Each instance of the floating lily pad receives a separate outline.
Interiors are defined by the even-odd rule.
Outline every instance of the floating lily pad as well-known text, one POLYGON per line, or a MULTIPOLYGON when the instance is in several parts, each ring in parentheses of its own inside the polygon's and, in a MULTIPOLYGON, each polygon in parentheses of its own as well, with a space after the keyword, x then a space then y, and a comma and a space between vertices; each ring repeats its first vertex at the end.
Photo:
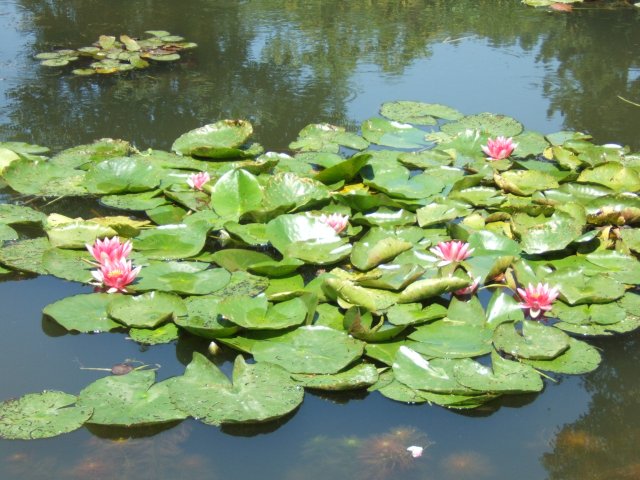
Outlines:
POLYGON ((181 420, 188 416, 183 410, 176 407, 171 401, 169 394, 169 386, 167 382, 155 383, 155 372, 149 370, 131 371, 125 375, 104 377, 84 388, 80 393, 77 405, 84 407, 93 407, 93 414, 89 422, 93 424, 127 426, 138 426, 155 424, 181 420))
POLYGON ((247 364, 240 355, 236 358, 231 381, 212 363, 195 351, 192 362, 187 366, 184 376, 173 378, 171 385, 171 395, 173 402, 190 415, 205 423, 215 425, 226 424, 263 422, 276 419, 285 415, 297 408, 302 403, 304 390, 291 379, 289 373, 276 365, 267 363, 247 364))
POLYGON ((207 264, 192 262, 155 262, 142 269, 139 280, 135 286, 135 291, 145 291, 154 290, 189 295, 206 295, 217 291, 225 287, 229 282, 231 276, 227 270, 220 268, 206 269, 207 264))
POLYGON ((372 143, 393 148, 419 148, 427 146, 428 144, 424 137, 426 132, 418 129, 407 123, 403 123, 377 118, 372 118, 362 123, 362 134, 365 139, 372 143))
POLYGON ((211 192, 211 205, 218 215, 230 220, 238 220, 241 215, 249 211, 259 209, 263 201, 263 194, 262 189, 256 177, 249 173, 243 170, 233 170, 223 175, 213 186, 211 192))
POLYGON ((179 332, 177 326, 173 323, 168 323, 166 324, 154 329, 142 328, 131 328, 129 331, 129 337, 135 342, 148 345, 166 344, 178 339, 179 332))
POLYGON ((332 374, 338 372, 362 356, 364 349, 364 343, 350 337, 344 332, 320 326, 303 326, 291 332, 261 340, 253 345, 252 353, 258 362, 268 362, 276 364, 293 373, 320 374, 332 374))
POLYGON ((89 333, 94 333, 112 330, 122 326, 110 319, 107 310, 107 306, 114 296, 106 293, 94 293, 92 294, 84 294, 67 297, 45 307, 43 313, 51 317, 58 323, 68 330, 89 333))
POLYGON ((494 353, 491 357, 492 368, 487 367, 471 359, 462 359, 454 368, 454 376, 457 381, 464 385, 477 391, 486 392, 513 393, 538 392, 542 390, 543 384, 541 377, 533 368, 523 363, 507 360, 494 353))
POLYGON ((162 225, 154 229, 145 230, 137 237, 133 239, 134 249, 141 251, 149 258, 172 259, 181 259, 194 256, 201 252, 205 244, 208 227, 203 224, 198 223, 193 225, 179 224, 162 225))
POLYGON ((512 137, 521 133, 523 129, 522 124, 513 118, 503 115, 498 115, 490 113, 483 113, 479 114, 466 116, 455 122, 443 124, 441 130, 446 133, 452 135, 469 130, 477 130, 485 133, 491 136, 499 136, 512 137))
POLYGON ((394 121, 410 123, 420 125, 434 125, 437 123, 434 117, 441 118, 447 120, 460 120, 463 116, 461 113, 454 109, 445 105, 406 101, 397 101, 383 104, 380 111, 382 115, 394 121))
POLYGON ((493 341, 497 349, 515 357, 536 360, 551 360, 557 357, 566 351, 569 347, 569 336, 563 332, 551 326, 546 326, 535 321, 525 320, 522 323, 522 332, 517 331, 513 323, 503 323, 498 326, 495 331, 493 341))
POLYGON ((377 369, 374 365, 367 363, 362 363, 346 371, 330 375, 293 374, 292 378, 306 388, 330 391, 338 391, 359 389, 368 387, 376 383, 379 377, 377 369))
POLYGON ((253 127, 249 122, 242 120, 223 120, 218 122, 194 129, 180 136, 173 144, 171 148, 174 151, 183 155, 189 155, 210 158, 227 158, 231 155, 237 157, 240 155, 233 155, 238 149, 242 145, 246 142, 253 132, 253 127))
POLYGON ((45 251, 52 248, 47 238, 39 237, 39 238, 23 240, 0 248, 0 263, 17 270, 19 270, 46 275, 48 272, 42 264, 43 255, 45 251))
POLYGON ((223 318, 218 311, 218 305, 222 299, 212 296, 195 296, 193 297, 188 297, 184 300, 187 310, 187 316, 178 316, 175 320, 177 325, 198 336, 208 339, 213 339, 221 337, 227 337, 236 333, 240 327, 233 323, 223 318))
POLYGON ((7 439, 17 439, 26 440, 52 437, 78 429, 92 416, 93 410, 92 406, 73 406, 77 400, 76 396, 57 391, 46 391, 42 393, 28 394, 18 399, 6 400, 0 404, 0 437, 7 439))
POLYGON ((569 348, 563 353, 554 359, 550 360, 538 360, 522 359, 522 362, 540 370, 549 371, 562 374, 583 374, 588 373, 596 369, 599 365, 601 361, 601 356, 596 348, 582 341, 569 337, 569 348))
POLYGON ((288 147, 294 150, 309 151, 317 151, 338 153, 340 144, 356 150, 362 150, 368 147, 368 142, 357 134, 347 132, 343 127, 339 127, 329 124, 323 123, 308 125, 301 130, 297 140, 291 143, 288 147))
POLYGON ((33 224, 42 224, 46 219, 46 215, 43 213, 26 206, 10 204, 4 203, 6 204, 0 204, 0 224, 14 225, 33 224))
POLYGON ((380 229, 371 229, 360 241, 355 244, 351 254, 351 261, 354 266, 361 270, 368 270, 392 259, 402 252, 412 248, 412 244, 396 237, 392 232, 387 232, 380 229))
POLYGON ((165 322, 170 320, 177 316, 186 314, 186 309, 180 297, 170 294, 162 292, 151 292, 136 296, 119 295, 110 302, 108 306, 108 313, 110 317, 123 324, 129 327, 144 328, 154 328, 165 322))
POLYGON ((95 165, 87 173, 83 184, 89 192, 97 194, 131 193, 148 191, 153 189, 159 185, 162 175, 162 171, 158 168, 141 159, 130 157, 124 157, 106 160, 95 165))

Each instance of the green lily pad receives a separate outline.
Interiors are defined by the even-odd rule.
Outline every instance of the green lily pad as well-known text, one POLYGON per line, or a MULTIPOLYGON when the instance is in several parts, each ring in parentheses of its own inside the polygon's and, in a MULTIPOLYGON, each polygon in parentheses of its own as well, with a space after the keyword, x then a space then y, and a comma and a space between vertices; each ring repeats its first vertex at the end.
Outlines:
POLYGON ((438 277, 419 280, 407 286, 400 294, 398 299, 398 303, 411 303, 421 301, 430 298, 436 297, 444 293, 458 290, 469 286, 471 282, 469 278, 465 278, 453 276, 447 277, 438 277))
POLYGON ((607 303, 619 299, 624 295, 625 291, 624 285, 611 278, 604 275, 600 275, 591 277, 585 275, 582 269, 568 269, 564 270, 558 270, 550 274, 545 280, 551 285, 557 286, 560 292, 560 298, 570 304, 575 305, 589 303, 607 303))
POLYGON ((145 267, 141 270, 139 282, 135 285, 135 291, 147 291, 154 290, 189 295, 206 295, 217 291, 223 288, 229 283, 231 275, 227 270, 220 268, 206 269, 207 264, 195 262, 171 262, 155 262, 145 267))
POLYGON ((300 374, 293 374, 292 378, 297 382, 306 388, 329 391, 333 391, 354 390, 368 387, 376 383, 379 377, 377 369, 374 365, 367 363, 361 363, 352 368, 345 371, 334 374, 326 375, 300 374))
POLYGON ((287 211, 291 211, 297 208, 300 208, 319 203, 329 198, 329 190, 321 183, 313 179, 301 177, 291 172, 283 172, 271 176, 264 189, 264 200, 263 208, 266 210, 274 210, 283 206, 288 206, 287 211))
POLYGON ((129 142, 122 140, 108 138, 104 138, 96 141, 90 144, 80 145, 63 150, 51 158, 50 162, 57 165, 74 168, 77 168, 92 164, 96 164, 107 159, 115 157, 125 157, 131 152, 132 148, 129 142))
POLYGON ((129 331, 129 337, 134 341, 141 344, 149 345, 166 344, 178 339, 179 333, 177 326, 173 323, 168 323, 166 324, 154 329, 142 328, 131 328, 129 331))
POLYGON ((341 145, 357 150, 362 150, 368 147, 369 143, 357 134, 346 132, 344 128, 325 123, 320 124, 312 124, 308 125, 301 130, 297 139, 288 146, 293 150, 330 152, 337 153, 341 145))
POLYGON ((94 333, 108 331, 122 326, 109 318, 107 311, 107 307, 110 301, 114 299, 114 295, 103 293, 94 293, 92 294, 82 294, 64 298, 45 307, 42 313, 52 318, 58 323, 68 330, 89 333, 94 333))
POLYGON ((303 326, 291 332, 263 339, 253 345, 251 351, 257 361, 273 363, 282 367, 292 373, 321 374, 335 374, 362 356, 364 349, 364 343, 351 337, 344 332, 321 326, 303 326))
POLYGON ((603 267, 603 273, 612 278, 622 283, 635 285, 640 284, 640 266, 638 260, 633 256, 610 250, 601 250, 589 254, 585 257, 589 262, 601 267, 603 267))
POLYGON ((527 364, 539 370, 549 371, 562 374, 583 374, 588 373, 596 369, 599 365, 601 361, 601 356, 596 348, 582 341, 569 337, 569 348, 563 353, 557 357, 551 360, 540 360, 522 359, 522 362, 527 364))
POLYGON ((104 377, 85 387, 80 393, 77 405, 85 407, 93 407, 94 411, 89 423, 103 425, 126 426, 138 426, 155 424, 181 420, 187 417, 186 413, 176 407, 171 401, 169 394, 169 386, 167 382, 154 383, 156 372, 148 370, 131 371, 125 375, 104 377))
POLYGON ((250 297, 245 295, 229 297, 221 301, 217 306, 217 312, 229 321, 246 329, 275 330, 300 325, 305 319, 307 315, 307 305, 299 296, 290 300, 274 304, 269 304, 265 296, 250 297))
POLYGON ((218 305, 222 299, 212 296, 195 296, 184 299, 187 310, 187 316, 177 316, 174 323, 193 334, 210 340, 221 337, 227 337, 233 335, 239 330, 238 326, 223 318, 218 311, 218 305))
POLYGON ((93 280, 90 270, 98 268, 90 263, 93 260, 86 250, 65 250, 57 248, 51 248, 42 253, 42 267, 50 274, 63 279, 83 283, 88 283, 93 280))
POLYGON ((541 377, 533 368, 523 363, 507 360, 494 353, 491 355, 492 369, 470 359, 462 359, 454 368, 454 376, 457 381, 474 390, 483 392, 516 393, 538 392, 542 390, 543 384, 541 377))
POLYGON ((512 227, 517 235, 520 237, 520 242, 524 251, 530 254, 546 253, 550 251, 560 250, 564 248, 575 239, 582 235, 585 224, 582 220, 568 213, 560 211, 556 211, 549 219, 541 215, 537 217, 531 217, 523 213, 514 215, 512 219, 512 227))
POLYGON ((243 170, 233 170, 223 175, 213 186, 211 192, 211 205, 217 214, 227 219, 238 220, 242 214, 252 210, 257 210, 261 207, 263 200, 263 194, 262 189, 256 177, 249 173, 243 170))
POLYGON ((423 308, 421 304, 417 303, 408 303, 406 304, 398 304, 391 307, 387 312, 387 320, 394 325, 415 325, 443 318, 447 313, 447 309, 440 304, 434 303, 423 308))
POLYGON ((455 122, 443 124, 440 130, 450 135, 454 135, 469 130, 477 130, 485 133, 491 136, 498 136, 513 137, 519 134, 523 131, 523 127, 521 123, 511 117, 489 113, 481 113, 479 114, 466 116, 455 122))
POLYGON ((342 180, 346 182, 353 179, 367 163, 371 156, 368 154, 361 153, 363 154, 357 154, 341 162, 328 167, 316 174, 314 178, 318 181, 328 185, 334 184, 342 180))
POLYGON ((496 173, 494 177, 496 184, 506 191, 518 195, 525 196, 529 196, 538 191, 556 188, 560 186, 554 177, 544 172, 533 170, 509 170, 500 174, 496 173))
POLYGON ((151 292, 136 296, 119 295, 110 302, 107 309, 110 317, 123 324, 129 327, 142 328, 154 328, 170 320, 177 316, 186 314, 186 308, 181 298, 176 295, 160 292, 151 292))
POLYGON ((404 346, 399 349, 393 364, 393 372, 395 377, 398 381, 415 390, 423 390, 431 392, 450 394, 468 394, 474 391, 457 382, 453 375, 454 367, 459 360, 439 358, 428 360, 418 353, 410 348, 404 346))
POLYGON ((417 220, 420 227, 424 227, 445 222, 451 220, 468 215, 471 211, 470 207, 465 203, 447 200, 432 203, 417 210, 417 220))
POLYGON ((298 407, 303 400, 304 390, 291 379, 289 373, 276 365, 267 363, 247 364, 240 355, 235 359, 232 377, 233 383, 212 363, 199 353, 195 352, 192 361, 188 366, 183 376, 172 379, 171 388, 171 395, 173 402, 190 415, 205 423, 215 425, 226 424, 266 422, 284 416, 298 407))
POLYGON ((6 241, 18 240, 19 236, 17 231, 5 224, 0 223, 0 244, 6 241))
POLYGON ((42 263, 43 255, 45 251, 51 248, 48 238, 40 237, 38 238, 24 240, 3 246, 0 250, 0 263, 13 269, 45 275, 49 273, 44 267, 42 263))
POLYGON ((90 406, 71 406, 77 402, 77 396, 57 391, 44 391, 46 392, 28 394, 18 399, 6 400, 0 404, 0 437, 7 439, 14 439, 27 440, 52 437, 79 429, 92 415, 94 409, 90 406))
POLYGON ((324 283, 325 287, 327 288, 349 305, 361 306, 371 312, 382 313, 398 302, 398 294, 384 290, 367 288, 361 287, 348 280, 337 278, 327 278, 324 283))
POLYGON ((51 245, 58 248, 84 248, 86 244, 93 244, 96 239, 116 236, 117 232, 111 228, 94 222, 78 219, 50 228, 45 229, 51 245))
POLYGON ((412 248, 412 244, 401 239, 396 238, 391 232, 387 232, 381 229, 371 229, 360 241, 356 242, 351 253, 351 263, 357 268, 361 270, 368 270, 396 257, 399 254, 412 248))
POLYGON ((89 169, 84 180, 83 184, 90 193, 101 194, 134 193, 152 190, 158 186, 163 172, 158 168, 141 159, 130 157, 123 157, 110 159, 100 162, 89 169))
POLYGON ((367 274, 357 278, 355 282, 364 287, 388 290, 399 291, 403 289, 408 285, 418 279, 425 271, 423 267, 411 264, 398 265, 396 264, 388 264, 367 272, 367 274))
POLYGON ((4 203, 6 204, 0 204, 0 224, 12 225, 35 224, 42 224, 46 219, 46 215, 43 213, 26 206, 10 204, 4 203))
POLYGON ((547 326, 536 321, 522 320, 522 333, 516 330, 513 323, 503 323, 498 326, 494 333, 493 340, 495 348, 515 357, 536 360, 550 360, 557 357, 566 351, 569 347, 569 336, 560 330, 551 326, 547 326))
POLYGON ((483 355, 492 351, 491 344, 492 330, 480 325, 467 324, 445 319, 416 327, 415 331, 407 337, 419 343, 419 345, 412 345, 413 349, 424 355, 431 357, 450 358, 463 358, 483 355))
POLYGON ((362 135, 368 141, 375 144, 395 148, 421 148, 427 146, 428 142, 424 138, 426 132, 418 129, 406 123, 402 123, 378 118, 372 118, 362 123, 362 135))
POLYGON ((134 249, 141 251, 149 258, 170 259, 181 259, 194 256, 201 252, 205 244, 208 227, 202 223, 197 223, 192 225, 180 224, 175 224, 163 225, 156 228, 143 231, 133 241, 134 249))
POLYGON ((240 155, 233 155, 237 149, 247 141, 253 132, 253 127, 248 121, 242 120, 223 120, 215 123, 206 125, 188 132, 180 136, 172 145, 171 150, 183 155, 189 155, 210 158, 228 158, 230 154, 236 157, 240 155))
POLYGON ((640 174, 637 170, 625 166, 618 162, 605 162, 593 168, 583 170, 577 178, 577 182, 595 183, 603 185, 617 192, 637 192, 640 188, 640 174))
POLYGON ((47 162, 21 159, 12 162, 4 171, 3 178, 11 188, 23 194, 45 196, 78 196, 87 195, 87 190, 84 185, 85 172, 47 162))
POLYGON ((120 195, 108 195, 101 197, 100 202, 109 207, 123 210, 138 211, 151 210, 167 204, 167 200, 164 196, 160 195, 160 191, 156 190, 146 192, 120 195))
POLYGON ((381 115, 395 121, 421 125, 434 125, 437 123, 433 117, 441 118, 447 120, 460 120, 463 116, 461 113, 450 107, 439 104, 430 104, 421 102, 403 101, 383 103, 380 111, 381 115))

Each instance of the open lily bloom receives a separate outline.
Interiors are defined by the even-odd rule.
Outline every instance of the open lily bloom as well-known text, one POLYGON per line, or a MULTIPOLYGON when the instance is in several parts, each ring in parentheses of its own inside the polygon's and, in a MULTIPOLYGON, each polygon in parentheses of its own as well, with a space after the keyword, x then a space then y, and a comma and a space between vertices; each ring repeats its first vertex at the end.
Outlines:
POLYGON ((132 245, 130 241, 120 242, 120 238, 116 236, 111 238, 106 238, 102 240, 96 239, 93 245, 86 244, 86 248, 97 261, 102 264, 108 260, 112 262, 121 259, 125 259, 131 251, 132 245))
POLYGON ((204 184, 210 181, 210 175, 206 172, 198 172, 200 173, 192 174, 187 180, 187 184, 193 189, 198 190, 202 190, 204 184))
POLYGON ((93 285, 108 287, 107 293, 126 292, 126 286, 132 283, 139 273, 142 267, 133 268, 131 261, 121 258, 114 261, 107 260, 101 264, 98 270, 92 271, 92 275, 97 282, 93 285))
POLYGON ((495 139, 488 138, 487 145, 481 147, 484 153, 488 156, 490 160, 501 160, 509 157, 517 146, 518 144, 513 142, 511 137, 506 139, 504 136, 500 136, 495 139))
POLYGON ((536 286, 529 284, 525 289, 517 288, 518 295, 522 301, 519 305, 522 309, 528 309, 530 317, 535 319, 542 313, 543 317, 545 312, 552 309, 552 304, 559 294, 557 287, 550 288, 548 284, 539 282, 536 286))
POLYGON ((334 229, 337 234, 341 232, 347 227, 348 223, 348 216, 337 213, 334 213, 329 215, 323 214, 320 217, 320 221, 321 221, 329 226, 334 229))
POLYGON ((437 246, 430 249, 431 252, 441 259, 437 266, 443 266, 464 260, 469 257, 474 250, 473 248, 469 248, 469 244, 465 242, 453 240, 446 242, 440 242, 437 246))

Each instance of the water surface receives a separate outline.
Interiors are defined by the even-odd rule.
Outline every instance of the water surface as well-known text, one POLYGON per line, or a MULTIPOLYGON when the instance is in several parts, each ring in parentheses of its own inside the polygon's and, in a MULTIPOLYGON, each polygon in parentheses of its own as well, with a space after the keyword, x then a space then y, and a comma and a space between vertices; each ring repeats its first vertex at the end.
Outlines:
MULTIPOLYGON (((570 15, 523 7, 518 1, 420 0, 349 2, 330 0, 191 0, 187 2, 66 0, 9 0, 0 4, 0 138, 46 145, 56 151, 103 137, 123 138, 142 148, 168 149, 175 138, 187 130, 223 118, 247 118, 254 124, 256 140, 269 149, 283 152, 306 124, 326 121, 356 130, 362 121, 377 114, 381 102, 401 99, 447 104, 469 114, 487 111, 514 116, 529 129, 545 133, 566 129, 585 131, 599 143, 616 142, 640 150, 640 109, 619 98, 640 102, 640 13, 632 9, 577 9, 570 15), (87 46, 101 34, 142 36, 149 29, 164 29, 200 44, 180 62, 114 77, 75 78, 69 70, 41 68, 32 55, 55 48, 87 46)), ((433 442, 424 455, 400 473, 404 479, 578 479, 637 478, 640 467, 635 447, 640 436, 637 366, 639 334, 593 342, 602 348, 604 363, 594 374, 550 380, 540 395, 513 397, 479 411, 458 413, 433 406, 402 405, 372 393, 347 396, 307 394, 300 411, 278 423, 249 428, 216 428, 189 421, 163 431, 118 432, 90 427, 61 437, 30 442, 0 441, 0 479, 88 478, 164 478, 251 479, 377 478, 385 473, 382 455, 370 457, 383 439, 397 433, 433 442), (122 435, 136 438, 116 441, 122 435)), ((49 388, 74 393, 104 374, 79 367, 109 367, 128 358, 159 365, 159 380, 182 373, 194 350, 205 351, 206 345, 185 335, 174 345, 144 348, 118 334, 74 335, 41 316, 44 305, 90 288, 49 277, 12 276, 0 283, 3 308, 0 330, 1 400, 49 388)), ((71 210, 79 206, 58 201, 45 210, 71 210)), ((4 201, 25 201, 3 190, 4 201)))

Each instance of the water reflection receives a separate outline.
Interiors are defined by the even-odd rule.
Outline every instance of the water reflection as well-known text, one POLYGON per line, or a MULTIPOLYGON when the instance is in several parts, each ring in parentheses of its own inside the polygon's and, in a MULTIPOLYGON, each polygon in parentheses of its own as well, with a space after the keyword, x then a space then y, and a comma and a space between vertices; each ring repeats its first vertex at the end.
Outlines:
MULTIPOLYGON (((380 0, 363 3, 332 0, 294 1, 270 0, 250 1, 194 0, 185 4, 121 3, 107 9, 97 0, 67 2, 18 0, 25 17, 23 35, 30 34, 35 39, 20 50, 25 73, 20 84, 8 90, 7 121, 0 128, 0 136, 61 148, 107 136, 131 139, 140 147, 168 148, 172 140, 184 131, 220 118, 243 117, 255 122, 258 139, 272 149, 284 149, 304 125, 323 120, 357 128, 362 119, 351 110, 354 98, 373 89, 380 94, 367 116, 382 102, 405 96, 392 85, 412 75, 429 82, 435 72, 428 61, 436 45, 451 45, 450 64, 474 63, 476 45, 492 51, 511 47, 513 55, 530 57, 545 67, 541 89, 530 93, 535 97, 549 99, 548 116, 564 116, 565 127, 592 132, 598 139, 640 145, 632 126, 640 120, 640 109, 618 99, 618 95, 631 100, 640 98, 639 60, 635 53, 640 42, 637 11, 621 10, 603 12, 587 10, 565 15, 529 8, 509 0, 487 2, 428 0, 380 0), (42 68, 31 58, 34 53, 58 47, 77 47, 92 42, 102 33, 141 35, 148 28, 162 28, 187 37, 201 45, 180 62, 108 78, 74 78, 69 72, 42 68), (363 74, 363 65, 375 65, 375 69, 363 74), (380 76, 386 78, 384 88, 378 84, 380 76)), ((504 93, 504 87, 493 81, 513 74, 503 60, 490 56, 461 79, 445 78, 421 93, 418 100, 437 101, 452 96, 461 100, 457 107, 469 113, 477 113, 464 107, 479 96, 488 100, 480 107, 488 111, 504 93)), ((536 98, 520 98, 521 110, 536 102, 536 98)))
POLYGON ((548 480, 596 479, 601 480, 615 480, 636 479, 640 473, 640 462, 638 458, 637 446, 640 435, 637 413, 640 408, 640 387, 638 383, 636 366, 640 360, 640 335, 636 334, 630 337, 605 340, 600 342, 603 352, 604 361, 601 367, 584 378, 585 389, 592 395, 588 411, 574 422, 564 425, 557 432, 551 442, 552 451, 544 455, 541 460, 549 474, 548 480))

